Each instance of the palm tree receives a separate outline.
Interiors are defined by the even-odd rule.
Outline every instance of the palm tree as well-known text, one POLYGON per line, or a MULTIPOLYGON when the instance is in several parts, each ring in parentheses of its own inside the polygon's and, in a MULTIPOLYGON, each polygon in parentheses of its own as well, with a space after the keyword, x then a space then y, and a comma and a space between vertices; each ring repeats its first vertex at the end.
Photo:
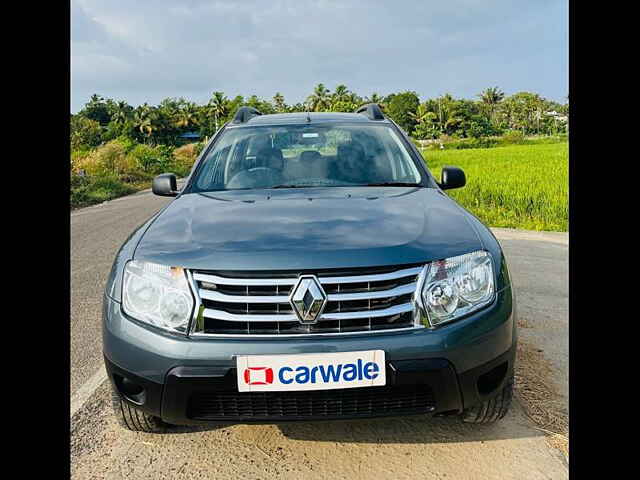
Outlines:
POLYGON ((414 119, 418 125, 423 123, 436 116, 434 113, 429 111, 426 104, 422 103, 418 107, 415 112, 409 112, 410 117, 414 119))
POLYGON ((483 103, 489 104, 490 105, 494 105, 498 103, 503 99, 505 94, 497 87, 491 87, 486 89, 479 95, 483 103))
POLYGON ((460 101, 457 101, 448 93, 443 96, 425 101, 425 106, 428 111, 433 112, 435 116, 434 121, 437 125, 440 134, 448 134, 455 130, 460 123, 462 122, 464 105, 462 105, 460 101))
POLYGON ((379 105, 381 109, 385 109, 386 108, 386 104, 384 101, 384 97, 375 92, 369 97, 365 97, 362 102, 362 103, 366 104, 371 103, 375 103, 379 105))
POLYGON ((115 106, 115 110, 112 116, 112 121, 119 125, 125 124, 131 115, 132 107, 123 101, 119 101, 115 106))
POLYGON ((154 113, 151 107, 146 103, 145 103, 136 109, 133 120, 135 128, 141 133, 147 137, 147 140, 151 136, 156 127, 154 123, 154 113))
POLYGON ((442 129, 438 126, 437 121, 438 117, 433 111, 429 110, 428 104, 426 102, 419 105, 415 112, 409 112, 409 116, 416 122, 416 126, 414 130, 414 134, 421 139, 433 136, 438 136, 442 133, 442 129))
POLYGON ((222 92, 216 91, 209 102, 208 107, 210 113, 214 116, 215 126, 215 130, 218 131, 218 118, 225 117, 228 113, 228 107, 229 101, 227 97, 222 92))
POLYGON ((492 124, 494 121, 495 111, 498 103, 499 103, 504 99, 505 95, 503 91, 502 91, 497 87, 491 87, 486 89, 478 95, 485 106, 489 113, 489 120, 492 124))
POLYGON ((348 95, 348 99, 347 101, 353 104, 357 107, 357 106, 362 105, 363 101, 362 97, 361 97, 354 92, 349 92, 348 95))
POLYGON ((347 101, 351 100, 350 99, 350 93, 346 85, 341 84, 336 87, 336 88, 334 92, 331 97, 332 97, 332 102, 347 101))
POLYGON ((176 118, 175 125, 181 128, 190 128, 198 125, 198 111, 197 106, 193 103, 189 102, 176 114, 176 118))
POLYGON ((315 87, 314 91, 307 99, 307 108, 311 111, 322 111, 328 109, 330 106, 330 91, 323 85, 325 84, 320 83, 315 87))
POLYGON ((286 105, 284 97, 278 92, 273 96, 273 101, 275 108, 277 112, 282 112, 286 111, 286 105))

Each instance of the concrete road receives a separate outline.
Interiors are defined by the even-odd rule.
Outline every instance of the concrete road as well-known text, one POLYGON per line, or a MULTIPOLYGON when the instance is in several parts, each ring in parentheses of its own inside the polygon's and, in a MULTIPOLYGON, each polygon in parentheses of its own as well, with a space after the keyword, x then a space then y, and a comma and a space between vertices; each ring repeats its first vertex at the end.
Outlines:
MULTIPOLYGON (((301 478, 467 478, 508 478, 549 479, 568 478, 566 461, 524 414, 517 401, 505 419, 495 425, 479 427, 461 424, 455 419, 427 419, 419 417, 279 425, 239 425, 214 428, 178 428, 170 434, 158 435, 131 432, 120 429, 112 418, 101 357, 100 307, 103 288, 116 250, 133 230, 170 200, 154 196, 147 191, 71 213, 72 294, 71 299, 71 396, 72 407, 71 466, 73 478, 301 478)), ((520 337, 541 352, 551 368, 553 381, 563 403, 568 404, 568 234, 494 229, 509 260, 523 324, 520 337)))

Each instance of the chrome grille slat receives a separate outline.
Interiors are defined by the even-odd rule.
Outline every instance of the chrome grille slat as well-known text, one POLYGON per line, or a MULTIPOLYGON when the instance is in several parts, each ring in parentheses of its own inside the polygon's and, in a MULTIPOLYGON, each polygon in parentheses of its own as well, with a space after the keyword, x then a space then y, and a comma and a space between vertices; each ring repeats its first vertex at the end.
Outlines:
MULTIPOLYGON (((219 302, 238 303, 272 303, 285 304, 289 303, 289 295, 230 295, 207 289, 200 289, 200 296, 205 299, 219 302)), ((384 298, 412 293, 415 289, 417 283, 414 282, 394 288, 389 290, 358 292, 354 293, 332 294, 328 294, 328 301, 339 301, 362 300, 384 298)))
POLYGON ((297 280, 297 277, 285 278, 249 278, 225 277, 209 274, 198 273, 193 274, 194 279, 197 281, 203 281, 216 284, 227 285, 252 286, 262 286, 285 285, 293 286, 297 280))
MULTIPOLYGON (((193 274, 195 281, 203 281, 215 284, 228 285, 255 286, 294 285, 297 280, 297 276, 282 278, 255 278, 225 277, 212 274, 206 274, 198 272, 193 274)), ((338 284, 351 283, 374 282, 397 279, 410 276, 417 276, 423 267, 416 267, 414 268, 404 269, 389 273, 346 276, 325 277, 320 274, 317 275, 321 284, 338 284)))
POLYGON ((297 322, 298 320, 295 314, 275 314, 271 315, 261 314, 234 314, 221 310, 207 309, 205 308, 203 312, 203 317, 208 318, 233 322, 297 322))
POLYGON ((201 320, 194 322, 192 334, 196 336, 219 335, 239 337, 245 336, 258 337, 281 336, 291 337, 367 333, 412 329, 422 327, 414 324, 414 293, 417 286, 417 279, 422 270, 423 266, 397 267, 376 267, 368 272, 364 269, 317 272, 316 277, 326 292, 327 306, 316 323, 311 324, 301 324, 289 301, 292 287, 305 272, 208 272, 196 271, 190 272, 202 306, 201 320))
POLYGON ((416 287, 416 282, 412 282, 412 283, 393 288, 388 290, 359 292, 355 293, 328 294, 328 300, 333 301, 367 300, 392 297, 413 293, 416 287))
MULTIPOLYGON (((298 320, 295 314, 276 314, 272 315, 254 314, 234 314, 221 310, 205 309, 203 313, 204 317, 221 320, 235 322, 297 322, 298 320)), ((408 312, 413 310, 413 305, 409 302, 384 309, 376 310, 366 310, 355 312, 326 313, 321 315, 319 322, 325 320, 339 320, 369 318, 375 318, 395 315, 408 312)))
POLYGON ((397 279, 410 276, 418 276, 423 267, 416 267, 414 268, 405 269, 387 273, 351 276, 323 277, 320 273, 318 276, 319 281, 323 284, 340 284, 351 283, 374 282, 397 279))
POLYGON ((289 297, 280 295, 273 296, 267 295, 231 295, 225 294, 211 290, 200 289, 200 294, 201 298, 214 301, 233 303, 276 303, 280 304, 285 303, 285 304, 289 303, 289 297))

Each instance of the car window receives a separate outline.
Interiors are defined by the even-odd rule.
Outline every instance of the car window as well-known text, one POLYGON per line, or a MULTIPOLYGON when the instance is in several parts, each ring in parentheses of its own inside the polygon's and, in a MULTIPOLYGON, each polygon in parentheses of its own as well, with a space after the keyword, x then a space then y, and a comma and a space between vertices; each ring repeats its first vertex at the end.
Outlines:
POLYGON ((387 125, 318 124, 228 128, 224 132, 198 168, 193 186, 195 191, 205 191, 262 188, 329 186, 358 186, 384 183, 419 184, 421 180, 420 173, 396 132, 387 125))

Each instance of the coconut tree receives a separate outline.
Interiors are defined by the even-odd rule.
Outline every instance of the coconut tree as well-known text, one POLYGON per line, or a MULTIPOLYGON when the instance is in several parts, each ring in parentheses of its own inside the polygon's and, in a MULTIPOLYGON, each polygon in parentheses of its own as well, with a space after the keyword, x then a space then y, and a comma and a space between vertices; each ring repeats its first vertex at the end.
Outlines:
POLYGON ((92 120, 99 122, 101 126, 105 126, 111 121, 110 106, 101 95, 93 94, 90 99, 79 113, 83 116, 92 120))
POLYGON ((433 113, 428 111, 428 109, 426 104, 422 103, 417 108, 415 112, 409 112, 409 115, 414 119, 417 124, 423 123, 427 118, 429 113, 433 113))
POLYGON ((374 103, 379 105, 382 110, 384 110, 385 109, 387 105, 385 101, 385 97, 378 94, 378 93, 374 92, 370 97, 364 97, 360 103, 361 104, 365 104, 374 103))
POLYGON ((286 111, 287 108, 284 97, 281 93, 278 92, 274 95, 273 100, 274 106, 276 111, 278 112, 282 112, 286 111))
POLYGON ((414 133, 418 138, 423 139, 429 137, 437 136, 442 132, 437 123, 438 116, 434 112, 429 110, 427 103, 422 103, 417 108, 415 112, 409 112, 410 117, 417 123, 414 129, 414 133))
POLYGON ((358 106, 358 103, 355 103, 349 100, 343 100, 341 101, 335 101, 331 103, 331 107, 328 109, 332 112, 348 112, 346 113, 354 112, 358 106))
POLYGON ((479 96, 482 102, 489 105, 495 105, 501 101, 505 96, 504 92, 497 87, 491 87, 484 90, 479 96))
POLYGON ((364 100, 367 103, 376 103, 380 105, 384 102, 384 97, 375 92, 369 97, 365 97, 364 100))
POLYGON ((330 96, 330 91, 323 85, 325 84, 319 83, 314 89, 313 93, 308 97, 306 102, 307 108, 311 111, 321 111, 329 109, 331 97, 330 96))
POLYGON ((351 93, 348 89, 345 84, 341 84, 336 87, 334 92, 331 96, 332 103, 335 102, 346 101, 350 101, 350 93, 351 93))
POLYGON ((154 117, 152 108, 146 103, 145 103, 138 107, 135 112, 133 118, 134 127, 147 139, 149 139, 157 127, 154 123, 154 117))
POLYGON ((502 91, 497 87, 490 87, 486 89, 478 95, 480 97, 481 101, 485 108, 488 112, 488 117, 490 122, 494 123, 495 112, 498 104, 504 99, 505 95, 503 91, 502 91))
POLYGON ((213 94, 208 104, 208 111, 214 116, 215 126, 216 132, 218 129, 218 122, 219 118, 224 118, 228 113, 228 108, 229 100, 221 91, 217 91, 213 93, 213 94))
POLYGON ((544 110, 545 104, 544 100, 537 94, 529 92, 519 92, 504 99, 500 106, 500 110, 510 128, 519 129, 525 134, 534 130, 537 126, 537 119, 540 115, 537 113, 544 110))
POLYGON ((179 111, 176 115, 175 125, 180 128, 190 128, 197 127, 199 122, 198 119, 198 109, 195 103, 189 102, 179 111))
POLYGON ((124 101, 120 101, 115 104, 114 111, 112 115, 111 119, 115 124, 120 125, 124 124, 128 121, 131 116, 133 108, 124 101))

